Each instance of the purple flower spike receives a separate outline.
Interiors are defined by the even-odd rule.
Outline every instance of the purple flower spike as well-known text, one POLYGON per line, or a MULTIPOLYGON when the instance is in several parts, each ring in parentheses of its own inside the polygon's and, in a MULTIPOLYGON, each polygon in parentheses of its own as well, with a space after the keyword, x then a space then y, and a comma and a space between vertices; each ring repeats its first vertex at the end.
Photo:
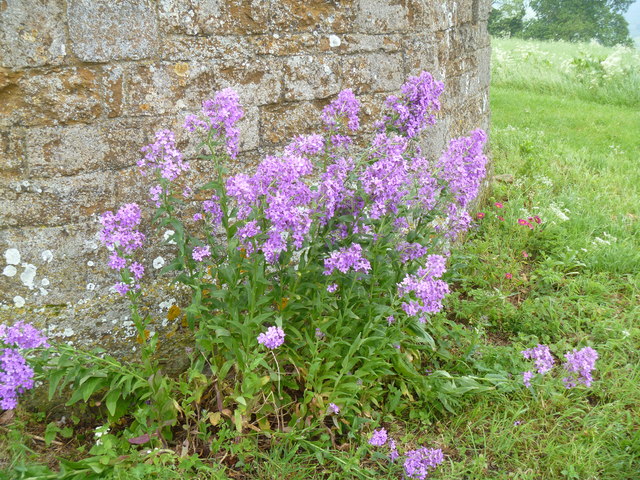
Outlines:
POLYGON ((358 244, 355 243, 350 246, 331 253, 330 257, 324 260, 325 269, 323 273, 325 275, 331 275, 336 269, 343 273, 347 273, 351 269, 357 272, 367 273, 371 268, 371 266, 368 260, 362 256, 362 247, 358 244))
POLYGON ((404 464, 405 472, 408 478, 413 479, 424 480, 427 476, 430 470, 434 469, 445 460, 441 449, 435 449, 423 448, 407 452, 404 464))
POLYGON ((351 131, 355 131, 359 129, 359 120, 358 116, 360 104, 351 89, 347 89, 340 92, 337 98, 324 108, 321 117, 325 124, 328 128, 334 130, 337 126, 339 118, 346 118, 348 127, 351 131))
POLYGON ((376 446, 383 446, 387 441, 387 432, 385 428, 382 428, 378 430, 374 430, 374 431, 368 443, 371 445, 376 446))
POLYGON ((435 116, 432 112, 440 110, 439 97, 444 90, 444 84, 433 79, 430 73, 423 71, 419 76, 409 77, 408 81, 401 87, 402 96, 399 98, 393 95, 388 97, 385 105, 393 111, 392 116, 386 116, 380 126, 392 126, 409 138, 413 138, 428 126, 435 124, 435 116))
POLYGON ((586 347, 578 351, 574 349, 572 353, 564 354, 567 361, 563 366, 568 373, 568 377, 562 379, 568 389, 577 386, 578 382, 590 387, 593 380, 592 372, 595 368, 595 363, 598 358, 598 354, 592 347, 586 347))
POLYGON ((539 374, 544 374, 552 369, 554 365, 554 360, 548 346, 539 344, 537 347, 527 350, 521 352, 526 359, 534 360, 535 365, 539 374))
POLYGON ((261 333, 257 338, 259 344, 261 344, 270 349, 275 349, 281 346, 284 342, 285 333, 282 328, 274 326, 270 326, 265 333, 261 333))
POLYGON ((155 133, 156 141, 144 147, 140 150, 146 155, 136 163, 141 170, 143 175, 147 174, 145 169, 158 170, 162 178, 171 181, 175 180, 180 174, 189 170, 189 163, 184 161, 183 154, 176 148, 175 135, 171 130, 162 130, 155 133))

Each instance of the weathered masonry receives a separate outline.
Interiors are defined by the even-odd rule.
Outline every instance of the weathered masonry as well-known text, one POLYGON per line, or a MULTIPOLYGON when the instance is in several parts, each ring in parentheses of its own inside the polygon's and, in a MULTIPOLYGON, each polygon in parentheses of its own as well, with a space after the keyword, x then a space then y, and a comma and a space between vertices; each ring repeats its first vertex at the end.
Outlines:
MULTIPOLYGON (((296 133, 317 131, 319 111, 343 88, 352 88, 364 105, 364 124, 370 124, 387 94, 397 91, 407 77, 426 69, 446 84, 438 125, 429 132, 431 150, 439 154, 448 139, 488 125, 489 39, 486 29, 490 0, 119 0, 0 0, 0 322, 27 319, 47 328, 51 336, 78 342, 90 338, 106 341, 133 331, 124 303, 110 291, 115 276, 105 268, 106 250, 99 245, 97 215, 129 201, 143 201, 147 189, 135 166, 141 147, 150 142, 154 131, 163 128, 179 129, 186 114, 198 111, 202 101, 219 89, 231 86, 238 90, 246 112, 242 123, 241 154, 235 169, 246 168, 296 133)), ((153 313, 166 328, 172 328, 166 310, 176 300, 161 296, 153 313)), ((163 263, 162 252, 155 252, 145 259, 149 272, 163 263)))

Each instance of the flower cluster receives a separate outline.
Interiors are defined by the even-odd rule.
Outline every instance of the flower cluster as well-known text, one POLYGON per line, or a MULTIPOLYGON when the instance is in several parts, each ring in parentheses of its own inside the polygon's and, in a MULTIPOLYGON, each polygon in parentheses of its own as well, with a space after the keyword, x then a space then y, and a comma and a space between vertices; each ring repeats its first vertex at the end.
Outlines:
POLYGON ((439 171, 438 176, 447 182, 450 190, 460 206, 465 207, 477 196, 481 181, 486 174, 487 157, 483 153, 483 147, 488 137, 483 130, 478 129, 472 132, 469 137, 463 137, 451 140, 448 148, 436 163, 436 167, 439 171))
POLYGON ((237 92, 231 88, 226 88, 216 94, 213 99, 205 100, 202 105, 202 113, 207 119, 206 121, 195 115, 188 115, 185 119, 184 127, 187 131, 192 132, 200 129, 213 135, 216 140, 225 139, 227 153, 232 158, 236 158, 239 148, 239 137, 240 131, 235 124, 244 116, 244 112, 240 104, 237 92))
POLYGON ((525 359, 533 360, 539 374, 545 374, 553 368, 555 362, 551 353, 548 346, 539 344, 535 347, 531 349, 525 350, 521 352, 525 359))
POLYGON ((7 410, 15 408, 17 404, 17 396, 27 390, 33 388, 33 381, 34 371, 28 364, 21 350, 42 347, 49 347, 46 337, 32 325, 18 322, 12 326, 0 325, 0 344, 4 346, 0 351, 0 408, 7 410))
POLYGON ((240 174, 229 178, 226 184, 228 196, 236 201, 239 219, 258 218, 265 217, 270 228, 265 232, 267 239, 259 246, 269 263, 277 263, 280 253, 287 250, 289 238, 295 248, 300 248, 312 224, 312 212, 311 203, 313 196, 311 189, 302 179, 313 171, 313 166, 307 158, 294 155, 280 157, 268 156, 261 162, 255 175, 251 176, 240 174))
POLYGON ((147 168, 158 172, 160 177, 169 181, 173 181, 182 173, 188 171, 190 167, 189 163, 184 160, 183 155, 176 147, 175 134, 169 130, 162 130, 155 133, 155 142, 144 147, 140 150, 146 155, 136 163, 140 169, 142 174, 145 175, 147 168))
POLYGON ((347 127, 352 131, 357 131, 359 128, 359 116, 360 104, 351 89, 345 89, 339 93, 338 97, 329 104, 324 107, 321 117, 326 126, 331 130, 336 131, 339 120, 343 118, 347 119, 347 127))
POLYGON ((413 479, 424 480, 427 476, 430 470, 434 469, 444 461, 443 451, 439 449, 422 448, 407 452, 404 467, 407 477, 413 479))
POLYGON ((576 386, 578 382, 582 383, 589 388, 593 380, 592 372, 595 368, 595 363, 598 358, 598 354, 592 347, 586 347, 578 351, 574 349, 572 353, 565 353, 566 362, 563 366, 569 375, 562 380, 567 388, 572 388, 576 386))
POLYGON ((407 274, 401 283, 398 284, 398 292, 401 296, 405 297, 413 293, 418 300, 410 300, 402 304, 402 308, 408 315, 413 316, 420 314, 437 313, 442 309, 442 301, 445 295, 449 292, 449 288, 446 282, 438 279, 446 272, 446 260, 444 256, 438 255, 431 255, 427 257, 426 266, 418 269, 416 275, 407 274))
POLYGON ((418 77, 409 77, 408 81, 401 87, 402 97, 389 96, 386 101, 386 106, 392 110, 392 115, 385 117, 382 124, 393 127, 410 138, 415 137, 428 126, 435 124, 435 115, 431 112, 440 110, 439 97, 444 90, 444 84, 433 79, 430 73, 423 71, 418 77))
POLYGON ((373 434, 369 440, 369 444, 375 446, 383 446, 387 441, 387 432, 385 428, 382 428, 378 430, 374 430, 373 434))
POLYGON ((111 252, 108 265, 111 269, 121 272, 128 270, 127 282, 118 282, 114 287, 119 294, 124 295, 131 289, 134 282, 140 280, 144 274, 144 266, 137 262, 131 262, 131 254, 136 250, 142 247, 146 236, 137 229, 141 219, 140 207, 133 202, 122 206, 115 214, 110 211, 104 212, 100 218, 103 229, 100 236, 102 242, 111 252))
POLYGON ((331 253, 329 257, 324 260, 324 265, 325 269, 323 273, 325 275, 331 275, 336 269, 343 273, 347 273, 351 268, 355 271, 364 273, 368 272, 371 268, 370 262, 362 255, 362 249, 361 245, 355 243, 350 246, 331 253))
MULTIPOLYGON (((590 388, 593 380, 592 372, 595 368, 595 363, 598 358, 598 354, 592 347, 586 347, 580 350, 573 349, 573 352, 564 354, 567 361, 562 365, 568 375, 562 379, 567 388, 575 388, 579 382, 590 388)), ((536 347, 521 352, 526 359, 533 360, 539 374, 544 374, 552 370, 555 363, 548 346, 538 344, 536 347)), ((531 387, 531 381, 535 375, 533 371, 527 371, 523 373, 523 382, 527 387, 531 387)))
MULTIPOLYGON (((404 467, 407 478, 423 480, 425 479, 430 470, 434 469, 445 460, 441 449, 420 448, 406 452, 405 456, 404 467)), ((389 438, 385 427, 374 431, 368 442, 371 445, 379 447, 383 446, 389 441, 389 460, 394 461, 400 457, 395 440, 389 438)))
POLYGON ((259 344, 261 344, 270 349, 275 349, 281 346, 284 342, 285 333, 281 327, 271 326, 264 332, 258 335, 257 339, 259 344))

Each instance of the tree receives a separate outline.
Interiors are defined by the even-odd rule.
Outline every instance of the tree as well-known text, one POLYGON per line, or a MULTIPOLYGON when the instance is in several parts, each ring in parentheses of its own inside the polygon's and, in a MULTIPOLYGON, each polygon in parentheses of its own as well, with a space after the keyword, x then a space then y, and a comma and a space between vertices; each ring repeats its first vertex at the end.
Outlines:
POLYGON ((595 39, 604 45, 631 44, 627 23, 623 16, 623 14, 635 0, 530 0, 529 6, 535 13, 535 17, 526 23, 523 33, 523 37, 549 40, 588 41, 595 39))
POLYGON ((506 0, 504 1, 494 2, 489 18, 488 29, 490 34, 496 36, 506 36, 510 37, 519 35, 522 31, 524 26, 524 19, 526 11, 524 0, 506 0))

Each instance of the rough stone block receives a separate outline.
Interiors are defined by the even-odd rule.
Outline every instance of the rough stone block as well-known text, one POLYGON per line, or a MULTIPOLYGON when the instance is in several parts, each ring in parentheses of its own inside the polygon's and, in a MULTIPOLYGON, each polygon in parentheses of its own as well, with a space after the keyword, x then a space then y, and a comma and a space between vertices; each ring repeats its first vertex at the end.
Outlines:
POLYGON ((213 68, 202 64, 182 62, 162 62, 150 64, 139 64, 130 66, 125 73, 126 92, 123 110, 125 115, 155 115, 174 114, 181 110, 198 110, 202 100, 210 95, 215 86, 213 68))
POLYGON ((57 226, 83 221, 91 214, 102 211, 112 204, 115 187, 108 174, 103 172, 89 174, 72 177, 49 178, 45 180, 35 179, 24 180, 20 182, 10 182, 3 187, 3 191, 11 190, 16 193, 0 197, 0 211, 6 214, 0 217, 0 227, 57 226))
POLYGON ((280 32, 321 32, 342 33, 351 31, 355 17, 354 0, 314 0, 303 2, 296 0, 279 0, 271 3, 271 23, 273 28, 280 32))
POLYGON ((262 105, 276 102, 280 100, 282 89, 282 62, 277 58, 263 58, 242 65, 234 66, 218 65, 213 68, 215 75, 216 83, 209 86, 209 96, 212 96, 215 91, 229 87, 236 89, 240 97, 241 102, 245 105, 262 105))
POLYGON ((237 35, 231 36, 214 36, 200 37, 173 35, 168 35, 163 37, 161 45, 161 55, 163 60, 173 62, 190 62, 216 64, 231 66, 246 64, 254 59, 255 55, 260 54, 257 47, 261 44, 260 40, 268 36, 262 35, 250 36, 246 37, 237 35))
POLYGON ((284 96, 287 101, 309 100, 323 98, 339 93, 342 87, 342 73, 341 65, 344 60, 337 56, 326 55, 322 56, 296 56, 287 58, 284 63, 283 73, 284 83, 284 96))
POLYGON ((266 55, 285 56, 303 54, 314 54, 319 51, 318 44, 320 36, 309 33, 285 33, 277 32, 277 33, 262 35, 255 35, 248 37, 251 49, 257 55, 266 55))
POLYGON ((404 81, 404 69, 403 60, 401 55, 387 55, 380 53, 373 53, 369 54, 358 54, 347 57, 342 69, 342 82, 343 88, 352 88, 356 93, 389 92, 398 89, 404 81))
POLYGON ((404 3, 393 0, 358 0, 356 8, 356 17, 354 21, 355 28, 359 32, 377 34, 381 32, 390 33, 407 32, 410 28, 410 23, 408 15, 408 11, 404 3))
POLYGON ((406 75, 417 75, 423 71, 427 71, 432 74, 436 78, 441 78, 440 70, 441 68, 438 58, 438 48, 435 40, 435 36, 429 32, 407 36, 403 38, 402 44, 402 48, 405 53, 406 71, 406 75))
POLYGON ((102 136, 99 125, 71 125, 56 127, 37 127, 29 129, 26 141, 26 147, 30 176, 40 178, 50 177, 71 176, 95 170, 103 166, 104 159, 109 147, 102 136))
POLYGON ((0 275, 0 303, 13 304, 13 297, 19 294, 25 301, 26 306, 49 304, 61 304, 71 301, 77 301, 104 286, 110 286, 114 281, 113 273, 106 271, 106 249, 100 247, 98 233, 101 226, 94 217, 78 224, 57 227, 27 228, 19 230, 0 230, 0 254, 8 248, 17 248, 20 254, 21 262, 15 266, 16 272, 12 275, 0 275))
POLYGON ((264 33, 268 24, 270 2, 266 0, 160 0, 158 8, 160 26, 165 32, 192 35, 216 35, 257 34, 264 33))
POLYGON ((326 34, 319 37, 319 50, 325 52, 335 52, 341 54, 380 52, 391 53, 400 52, 402 45, 402 36, 399 34, 377 35, 361 34, 326 34))
POLYGON ((99 73, 95 68, 79 67, 70 67, 51 70, 31 70, 12 77, 7 75, 9 84, 0 91, 0 115, 8 124, 37 125, 52 125, 64 123, 72 123, 85 122, 96 119, 101 114, 100 82, 99 73))
POLYGON ((157 49, 157 27, 155 2, 148 0, 69 0, 67 5, 69 33, 72 49, 76 56, 81 60, 87 62, 102 62, 112 60, 138 60, 153 56, 157 49))
POLYGON ((323 105, 304 101, 306 102, 284 103, 264 106, 260 107, 260 120, 261 140, 267 144, 276 145, 283 145, 288 143, 295 135, 316 133, 320 130, 320 116, 323 105))
POLYGON ((62 4, 59 0, 47 0, 35 2, 31 0, 0 1, 0 66, 10 68, 34 67, 48 65, 57 65, 62 63, 66 54, 64 14, 62 4))
POLYGON ((25 158, 25 133, 23 128, 3 128, 0 132, 0 176, 6 179, 18 177, 24 174, 26 165, 25 158))

